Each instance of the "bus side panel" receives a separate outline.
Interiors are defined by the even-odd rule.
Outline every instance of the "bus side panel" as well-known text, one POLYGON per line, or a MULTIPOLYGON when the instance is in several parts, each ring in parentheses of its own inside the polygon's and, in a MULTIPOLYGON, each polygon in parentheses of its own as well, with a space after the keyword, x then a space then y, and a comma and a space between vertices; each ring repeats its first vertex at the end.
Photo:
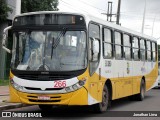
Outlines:
POLYGON ((20 97, 19 96, 16 90, 10 85, 9 84, 9 89, 10 95, 9 102, 14 103, 21 103, 20 97))
POLYGON ((153 86, 157 79, 158 75, 158 63, 159 62, 155 63, 155 65, 152 63, 150 62, 148 66, 148 70, 149 69, 153 70, 148 74, 146 76, 146 91, 147 91, 153 87, 155 86, 153 86), (151 66, 151 67, 150 68, 150 66, 151 66))

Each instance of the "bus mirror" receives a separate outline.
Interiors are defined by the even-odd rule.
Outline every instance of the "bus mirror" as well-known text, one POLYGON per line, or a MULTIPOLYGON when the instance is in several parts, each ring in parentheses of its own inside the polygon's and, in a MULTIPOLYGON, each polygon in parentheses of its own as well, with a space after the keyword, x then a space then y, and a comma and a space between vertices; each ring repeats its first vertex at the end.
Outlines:
POLYGON ((7 36, 7 31, 11 29, 13 27, 11 26, 7 27, 6 27, 3 32, 2 44, 2 48, 9 53, 11 53, 11 50, 6 47, 7 46, 6 43, 8 37, 7 36))
POLYGON ((91 42, 91 54, 90 52, 91 56, 90 54, 90 60, 93 61, 97 61, 98 60, 99 50, 99 40, 94 38, 90 38, 91 42))
POLYGON ((99 52, 99 41, 98 40, 94 40, 92 46, 93 44, 93 54, 98 54, 99 52))

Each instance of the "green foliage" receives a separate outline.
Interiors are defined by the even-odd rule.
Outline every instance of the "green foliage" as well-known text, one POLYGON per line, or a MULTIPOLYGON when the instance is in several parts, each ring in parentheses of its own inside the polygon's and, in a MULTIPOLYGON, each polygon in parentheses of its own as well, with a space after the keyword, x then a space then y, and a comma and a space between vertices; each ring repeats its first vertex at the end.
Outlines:
POLYGON ((5 86, 9 85, 9 80, 4 80, 0 79, 0 86, 5 86))
POLYGON ((22 4, 21 2, 22 6, 22 10, 21 8, 22 12, 23 13, 27 12, 42 11, 57 11, 58 10, 57 5, 58 7, 58 0, 22 0, 22 4))
POLYGON ((1 22, 6 20, 8 16, 8 12, 12 12, 12 9, 8 7, 5 1, 6 0, 0 0, 0 22, 1 22))

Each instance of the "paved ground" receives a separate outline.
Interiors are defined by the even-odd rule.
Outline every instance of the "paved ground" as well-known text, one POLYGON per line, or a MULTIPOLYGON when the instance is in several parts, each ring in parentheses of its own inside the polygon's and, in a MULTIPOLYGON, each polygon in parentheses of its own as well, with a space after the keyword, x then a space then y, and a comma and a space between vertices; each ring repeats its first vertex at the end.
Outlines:
POLYGON ((9 94, 9 90, 8 86, 0 86, 0 96, 7 95, 9 94))
MULTIPOLYGON (((7 110, 10 111, 27 112, 27 113, 34 112, 39 113, 40 111, 43 115, 44 116, 54 119, 59 119, 77 117, 81 119, 96 119, 97 116, 99 120, 100 119, 113 119, 113 117, 106 117, 109 116, 111 114, 113 115, 111 116, 116 116, 115 119, 120 120, 125 120, 129 118, 124 118, 118 117, 124 114, 130 114, 139 113, 143 113, 143 111, 149 111, 146 113, 152 113, 154 114, 158 112, 159 116, 160 114, 160 89, 154 89, 147 92, 145 99, 143 100, 145 101, 129 101, 128 98, 125 98, 118 100, 113 101, 112 104, 111 108, 109 108, 108 112, 101 114, 96 114, 89 110, 88 111, 88 107, 61 107, 55 108, 51 111, 46 113, 41 111, 36 105, 34 106, 25 107, 13 109, 7 110), (126 111, 131 111, 131 113, 130 113, 126 111), (132 112, 133 110, 134 112, 132 112), (123 111, 125 112, 122 112, 123 111), (152 112, 149 112, 150 111, 152 112)), ((131 117, 130 120, 138 120, 136 119, 145 120, 159 120, 160 118, 156 117, 143 117, 139 118, 135 117, 131 117)))
POLYGON ((23 106, 27 106, 26 105, 19 103, 9 103, 9 87, 7 86, 0 86, 0 111, 8 109, 18 108, 23 106))
POLYGON ((6 105, 8 100, 9 100, 9 90, 8 86, 0 86, 0 106, 6 105))

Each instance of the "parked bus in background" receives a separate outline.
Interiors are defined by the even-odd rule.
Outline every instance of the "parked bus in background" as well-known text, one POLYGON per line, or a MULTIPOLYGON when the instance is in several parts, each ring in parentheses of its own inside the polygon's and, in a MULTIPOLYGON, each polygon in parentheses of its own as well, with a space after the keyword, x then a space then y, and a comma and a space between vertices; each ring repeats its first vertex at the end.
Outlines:
POLYGON ((10 101, 15 103, 36 104, 43 110, 51 109, 53 105, 87 105, 92 106, 94 111, 101 112, 106 111, 111 101, 117 99, 129 96, 133 99, 143 101, 145 94, 145 92, 151 89, 157 81, 158 73, 157 46, 156 40, 153 38, 130 30, 89 15, 76 13, 54 12, 46 12, 35 12, 19 15, 14 18, 13 25, 5 29, 4 33, 8 30, 11 29, 13 33, 13 47, 10 51, 6 46, 6 35, 4 34, 3 41, 3 47, 7 52, 12 53, 10 76, 10 101))

